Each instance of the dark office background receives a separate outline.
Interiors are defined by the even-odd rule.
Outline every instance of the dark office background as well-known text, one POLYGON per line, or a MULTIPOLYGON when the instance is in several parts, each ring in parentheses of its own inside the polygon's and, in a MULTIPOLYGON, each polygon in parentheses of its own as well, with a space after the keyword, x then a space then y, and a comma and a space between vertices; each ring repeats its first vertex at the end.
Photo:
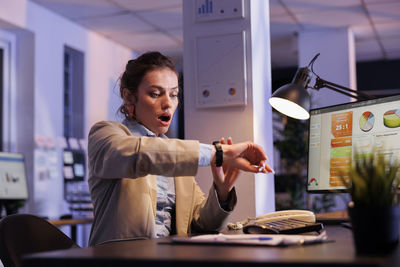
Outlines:
MULTIPOLYGON (((358 90, 367 91, 383 91, 382 95, 385 95, 384 90, 391 90, 396 89, 400 92, 400 80, 398 77, 400 70, 400 60, 387 60, 385 61, 380 61, 360 62, 356 64, 357 80, 357 86, 358 90)), ((272 90, 273 92, 281 86, 291 81, 298 67, 288 67, 290 68, 278 69, 272 69, 272 90)))

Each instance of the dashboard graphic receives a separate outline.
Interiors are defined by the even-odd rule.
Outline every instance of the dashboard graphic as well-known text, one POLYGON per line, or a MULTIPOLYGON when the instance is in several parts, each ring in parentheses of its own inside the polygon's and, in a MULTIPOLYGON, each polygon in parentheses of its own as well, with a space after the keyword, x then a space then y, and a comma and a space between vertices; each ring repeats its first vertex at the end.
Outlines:
POLYGON ((316 178, 311 178, 308 184, 311 185, 313 183, 316 185, 318 185, 318 182, 316 178))
MULTIPOLYGON (((340 177, 341 173, 341 169, 345 168, 351 159, 352 153, 352 138, 351 138, 353 131, 352 124, 353 126, 353 111, 346 112, 334 114, 331 115, 332 124, 331 125, 331 132, 334 138, 331 138, 330 155, 329 185, 333 187, 338 186, 343 186, 343 184, 340 177)), ((348 179, 348 173, 346 173, 345 178, 348 179)))
POLYGON ((396 128, 400 126, 400 109, 393 109, 395 110, 390 110, 384 113, 383 119, 384 123, 385 126, 389 128, 396 128))
POLYGON ((359 126, 362 131, 366 132, 370 131, 373 127, 374 126, 375 118, 372 112, 368 111, 367 111, 363 113, 359 120, 359 126))

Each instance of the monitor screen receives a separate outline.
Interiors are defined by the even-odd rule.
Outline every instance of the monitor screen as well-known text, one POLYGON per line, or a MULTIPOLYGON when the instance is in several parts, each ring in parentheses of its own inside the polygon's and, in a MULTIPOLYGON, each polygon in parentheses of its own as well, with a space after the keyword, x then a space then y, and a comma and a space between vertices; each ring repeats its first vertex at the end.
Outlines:
POLYGON ((375 149, 376 152, 384 153, 386 156, 400 159, 400 95, 371 100, 355 102, 334 106, 310 110, 309 133, 309 138, 307 191, 314 193, 336 192, 345 191, 345 187, 341 181, 340 173, 346 178, 346 170, 351 162, 355 152, 360 153, 367 153, 375 149))
POLYGON ((0 152, 0 199, 6 200, 13 199, 28 199, 28 192, 26 174, 24 158, 23 154, 13 153, 0 152))

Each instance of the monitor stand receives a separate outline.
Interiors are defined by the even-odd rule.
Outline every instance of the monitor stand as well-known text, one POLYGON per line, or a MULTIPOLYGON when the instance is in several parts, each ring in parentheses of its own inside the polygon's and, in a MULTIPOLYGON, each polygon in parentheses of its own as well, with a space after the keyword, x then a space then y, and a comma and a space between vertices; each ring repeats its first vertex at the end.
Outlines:
POLYGON ((339 225, 343 223, 347 223, 350 222, 349 216, 348 215, 347 210, 342 210, 344 211, 336 211, 324 213, 316 214, 316 221, 319 222, 323 223, 325 225, 339 225))

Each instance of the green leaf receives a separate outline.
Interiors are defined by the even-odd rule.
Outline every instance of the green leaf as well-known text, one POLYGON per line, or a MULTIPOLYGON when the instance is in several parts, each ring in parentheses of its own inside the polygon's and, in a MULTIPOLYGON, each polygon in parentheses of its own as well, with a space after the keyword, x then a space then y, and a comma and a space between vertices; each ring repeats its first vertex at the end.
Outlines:
MULTIPOLYGON (((400 184, 399 171, 399 165, 398 161, 392 162, 388 159, 383 154, 377 153, 373 149, 372 153, 365 154, 359 153, 355 153, 354 162, 350 168, 349 173, 351 184, 349 192, 355 205, 360 206, 371 206, 378 207, 389 206, 394 204, 396 190, 400 184)), ((348 187, 349 183, 343 182, 348 187)))

